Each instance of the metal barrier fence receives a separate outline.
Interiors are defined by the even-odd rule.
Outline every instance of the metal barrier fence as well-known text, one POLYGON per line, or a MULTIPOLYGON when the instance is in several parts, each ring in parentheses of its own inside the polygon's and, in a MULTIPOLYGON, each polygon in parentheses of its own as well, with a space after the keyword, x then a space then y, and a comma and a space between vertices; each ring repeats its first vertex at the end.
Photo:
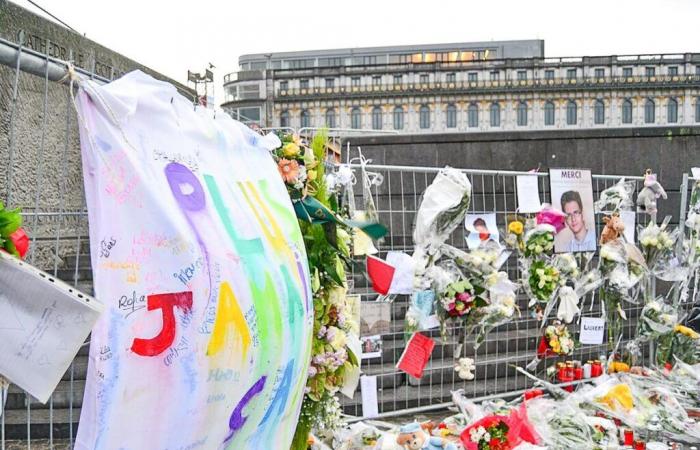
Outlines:
MULTIPOLYGON (((473 349, 474 336, 465 339, 465 326, 448 326, 448 339, 443 342, 437 329, 422 332, 436 340, 435 349, 421 379, 411 377, 395 368, 405 346, 404 319, 409 300, 407 295, 398 295, 388 299, 374 293, 364 277, 364 257, 357 257, 352 276, 353 285, 351 292, 361 297, 361 332, 366 336, 379 335, 373 339, 381 342, 381 351, 361 361, 361 368, 364 375, 377 377, 379 417, 389 417, 445 408, 451 402, 451 391, 462 388, 468 398, 485 399, 514 396, 531 387, 533 382, 515 370, 515 366, 523 367, 534 358, 541 334, 540 321, 528 315, 527 299, 521 296, 518 303, 523 316, 493 330, 477 351, 473 349), (474 358, 476 367, 474 381, 461 381, 454 369, 456 359, 459 355, 474 358)), ((438 172, 439 168, 404 166, 369 166, 366 170, 383 176, 383 184, 372 187, 372 197, 381 222, 389 226, 389 233, 378 247, 378 257, 384 258, 388 251, 413 252, 413 224, 422 194, 438 172)), ((462 170, 472 183, 472 198, 469 210, 470 214, 495 213, 502 237, 507 222, 517 213, 516 177, 527 172, 471 170, 462 170)), ((601 346, 583 346, 566 358, 549 358, 538 365, 539 377, 544 378, 544 368, 565 360, 587 361, 597 359, 608 350, 607 338, 601 346)), ((623 325, 623 345, 633 336, 641 305, 625 304, 628 319, 623 325)), ((343 410, 355 420, 363 416, 361 395, 358 391, 352 399, 342 398, 343 410)), ((598 198, 600 192, 618 182, 622 176, 593 175, 594 200, 598 198)), ((595 292, 582 301, 582 316, 601 317, 600 301, 594 300, 595 292)), ((547 173, 538 173, 539 192, 543 202, 551 203, 547 173)), ((448 243, 459 248, 466 248, 466 230, 461 226, 452 233, 448 243)), ((504 266, 513 280, 518 277, 517 259, 512 255, 504 266)), ((635 181, 637 193, 642 187, 643 178, 625 176, 626 180, 635 181)), ((646 225, 649 219, 646 214, 638 213, 637 224, 646 225)), ((596 234, 598 237, 603 226, 600 215, 596 215, 596 234)), ((650 348, 644 348, 642 362, 648 362, 650 348)), ((356 192, 355 204, 362 205, 361 192, 356 192)), ((356 179, 360 179, 360 166, 353 166, 356 179)), ((575 322, 570 328, 573 337, 578 331, 575 322)), ((683 199, 688 195, 687 189, 680 194, 683 199)), ((659 285, 657 293, 662 293, 663 285, 659 285)))
MULTIPOLYGON (((86 292, 92 293, 92 275, 77 126, 69 90, 64 81, 66 63, 0 39, 0 168, 0 197, 9 207, 22 206, 25 227, 31 237, 31 250, 27 261, 86 292)), ((415 381, 394 368, 404 346, 403 322, 408 300, 401 295, 389 303, 377 304, 364 279, 361 262, 352 272, 353 290, 368 302, 363 303, 364 332, 378 334, 383 345, 379 356, 363 360, 362 369, 367 375, 377 375, 380 413, 386 416, 445 407, 452 389, 463 388, 470 398, 513 395, 530 386, 530 382, 512 370, 511 364, 523 366, 534 354, 538 337, 536 321, 526 317, 494 330, 478 352, 474 352, 467 340, 462 355, 476 357, 476 382, 462 382, 452 369, 456 340, 463 329, 452 327, 448 344, 438 343, 424 377, 415 381), (367 323, 372 315, 379 320, 367 323)), ((71 448, 78 424, 88 362, 87 349, 84 345, 47 405, 40 404, 16 386, 10 385, 0 421, 0 449, 23 447, 71 448)), ((390 233, 379 247, 381 258, 390 250, 411 251, 413 219, 424 191, 439 169, 412 167, 373 166, 369 170, 383 173, 384 184, 374 187, 372 193, 381 221, 389 226, 390 233)), ((470 212, 495 212, 502 226, 506 216, 516 211, 515 172, 465 170, 474 186, 470 212)), ((342 400, 345 413, 362 417, 359 389, 354 398, 342 400)), ((616 182, 618 177, 596 176, 593 181, 596 193, 616 182)), ((580 359, 595 358, 604 348, 591 347, 580 350, 574 357, 580 359)), ((545 174, 539 174, 542 201, 549 201, 548 182, 545 174)), ((456 247, 465 247, 464 233, 459 229, 449 242, 456 247)), ((84 75, 105 82, 93 73, 78 70, 84 75)), ((517 269, 512 259, 507 267, 513 275, 517 269)), ((632 313, 626 332, 632 332, 634 325, 632 313)), ((585 315, 596 315, 598 310, 585 308, 585 315)), ((687 198, 687 184, 680 197, 687 198)))

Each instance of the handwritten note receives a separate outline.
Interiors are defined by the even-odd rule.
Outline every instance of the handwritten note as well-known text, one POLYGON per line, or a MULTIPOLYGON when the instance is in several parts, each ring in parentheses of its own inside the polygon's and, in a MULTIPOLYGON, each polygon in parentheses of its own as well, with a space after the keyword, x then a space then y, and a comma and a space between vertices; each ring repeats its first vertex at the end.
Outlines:
POLYGON ((605 323, 605 319, 601 318, 587 317, 583 317, 581 320, 581 327, 579 340, 581 344, 594 345, 602 344, 604 335, 605 323))
POLYGON ((19 386, 43 403, 47 401, 80 348, 103 309, 102 304, 32 266, 0 252, 0 332, 0 374, 19 386))
POLYGON ((425 336, 420 333, 414 333, 403 352, 396 367, 415 378, 421 378, 425 367, 430 357, 435 345, 434 340, 425 336))
POLYGON ((538 176, 534 175, 520 175, 516 177, 517 190, 518 206, 520 213, 532 213, 539 212, 541 208, 541 203, 539 195, 538 182, 538 176))
POLYGON ((363 416, 367 418, 378 417, 377 385, 377 376, 362 376, 360 379, 362 402, 363 416))

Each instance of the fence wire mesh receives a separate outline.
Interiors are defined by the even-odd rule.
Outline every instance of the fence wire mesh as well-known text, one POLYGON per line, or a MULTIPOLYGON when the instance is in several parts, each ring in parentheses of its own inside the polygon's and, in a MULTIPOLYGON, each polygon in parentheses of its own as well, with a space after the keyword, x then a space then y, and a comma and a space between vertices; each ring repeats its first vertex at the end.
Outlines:
MULTIPOLYGON (((1 51, 15 51, 11 64, 0 64, 0 168, 0 198, 8 207, 22 206, 25 229, 31 237, 31 250, 27 261, 86 292, 92 294, 92 274, 77 125, 69 88, 59 80, 65 63, 6 42, 0 42, 1 51), (26 66, 23 55, 32 57, 31 66, 26 66)), ((534 355, 539 335, 538 323, 526 315, 526 300, 519 302, 524 317, 494 330, 477 352, 473 350, 470 339, 466 339, 460 355, 476 358, 476 381, 466 382, 459 379, 453 369, 456 344, 465 331, 462 327, 450 327, 447 342, 440 341, 437 330, 425 333, 439 340, 423 378, 413 379, 394 368, 405 346, 403 323, 408 304, 407 296, 398 296, 390 302, 377 301, 364 276, 362 259, 358 258, 351 274, 352 292, 362 298, 362 335, 379 335, 382 346, 377 356, 361 360, 364 374, 377 376, 379 412, 386 415, 439 407, 450 400, 450 391, 462 387, 468 397, 505 396, 529 387, 531 382, 513 370, 512 365, 524 366, 534 355)), ((83 346, 46 406, 41 404, 16 386, 10 385, 0 419, 0 448, 71 448, 78 424, 88 362, 87 346, 83 346)), ((411 253, 413 222, 423 193, 439 169, 413 167, 371 166, 367 169, 383 174, 384 183, 371 189, 381 222, 389 226, 389 234, 378 247, 380 258, 392 249, 411 253)), ((499 225, 504 226, 507 216, 517 211, 515 180, 518 173, 464 170, 474 187, 470 213, 496 213, 499 225)), ((353 398, 342 400, 344 411, 351 416, 363 416, 359 389, 353 398)), ((572 358, 583 360, 597 358, 606 348, 602 346, 581 348, 572 358)), ((594 176, 595 194, 617 182, 618 177, 594 176)), ((465 248, 465 233, 461 226, 451 237, 449 243, 458 248, 465 248)), ((625 326, 625 337, 632 334, 639 307, 629 306, 630 319, 625 326)), ((538 174, 542 201, 549 201, 549 185, 546 174, 538 174)), ((586 303, 584 315, 600 315, 598 307, 586 303)), ((517 264, 512 257, 506 266, 511 276, 517 276, 517 264)), ((681 197, 689 195, 687 184, 681 197)))

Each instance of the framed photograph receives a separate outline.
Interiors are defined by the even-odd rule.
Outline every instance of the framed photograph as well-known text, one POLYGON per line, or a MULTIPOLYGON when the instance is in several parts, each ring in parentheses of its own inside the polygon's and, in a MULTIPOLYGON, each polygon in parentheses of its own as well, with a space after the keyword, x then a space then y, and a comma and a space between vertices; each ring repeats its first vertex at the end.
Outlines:
POLYGON ((565 226, 555 237, 555 253, 576 252, 594 252, 597 247, 597 241, 595 227, 595 218, 593 204, 593 195, 591 171, 583 169, 558 168, 550 170, 549 174, 552 204, 553 208, 560 210, 566 215, 565 226))
POLYGON ((488 243, 491 245, 495 244, 500 247, 499 240, 499 233, 496 222, 496 213, 486 213, 484 214, 467 214, 465 220, 465 227, 469 233, 467 239, 467 245, 469 249, 475 249, 488 243))
POLYGON ((373 335, 371 336, 367 336, 361 337, 362 353, 361 359, 381 357, 382 353, 382 342, 381 335, 373 335))

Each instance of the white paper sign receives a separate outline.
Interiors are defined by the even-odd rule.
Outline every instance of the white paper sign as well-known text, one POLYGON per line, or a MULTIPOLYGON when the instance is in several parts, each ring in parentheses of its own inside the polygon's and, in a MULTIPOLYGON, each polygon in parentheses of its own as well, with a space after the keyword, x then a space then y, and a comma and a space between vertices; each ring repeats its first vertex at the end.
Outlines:
POLYGON ((692 177, 697 180, 700 180, 700 167, 695 167, 691 168, 692 177))
POLYGON ((605 324, 605 318, 582 317, 581 320, 581 327, 579 340, 581 344, 594 345, 602 344, 604 336, 605 324))
POLYGON ((102 305, 93 298, 77 291, 69 286, 32 266, 0 252, 0 349, 0 374, 27 391, 41 402, 46 403, 88 335, 103 309, 102 305))
POLYGON ((636 222, 636 213, 633 211, 620 211, 620 217, 625 226, 623 234, 627 242, 634 243, 636 222))
POLYGON ((386 260, 387 263, 395 268, 394 276, 389 289, 389 294, 411 294, 414 289, 414 281, 415 261, 411 256, 405 253, 396 251, 391 251, 387 253, 386 260))
POLYGON ((535 213, 541 211, 541 203, 539 195, 538 182, 538 176, 534 175, 520 175, 516 177, 518 204, 519 212, 524 213, 535 213))
POLYGON ((376 376, 362 376, 360 379, 362 403, 363 417, 368 418, 378 417, 377 385, 377 380, 376 376))

